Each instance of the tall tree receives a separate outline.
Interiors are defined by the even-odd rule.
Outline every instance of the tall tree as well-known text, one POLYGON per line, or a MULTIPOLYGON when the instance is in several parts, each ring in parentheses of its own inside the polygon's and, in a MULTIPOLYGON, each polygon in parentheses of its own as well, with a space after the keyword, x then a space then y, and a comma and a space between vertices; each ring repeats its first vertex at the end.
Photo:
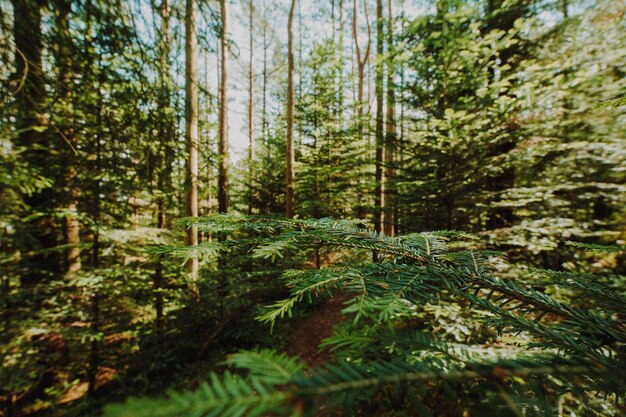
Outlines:
POLYGON ((386 120, 385 153, 385 194, 384 202, 385 206, 384 221, 384 233, 389 236, 393 236, 395 232, 394 228, 395 218, 395 198, 394 175, 394 155, 396 143, 395 106, 396 102, 394 84, 395 64, 394 64, 392 0, 388 0, 387 40, 389 55, 386 61, 387 65, 387 101, 386 120))
POLYGON ((268 21, 267 20, 267 6, 264 0, 263 7, 262 36, 263 52, 262 79, 262 98, 261 121, 262 138, 267 144, 267 92, 268 72, 267 63, 268 59, 267 55, 269 47, 267 32, 268 21))
POLYGON ((286 182, 285 205, 285 215, 290 218, 294 216, 294 171, 295 159, 293 130, 294 118, 294 57, 293 34, 293 21, 297 0, 292 0, 288 21, 288 74, 287 97, 287 122, 286 167, 286 182))
POLYGON ((384 98, 383 85, 384 69, 383 65, 384 41, 384 36, 383 29, 384 25, 382 0, 377 0, 376 17, 376 38, 377 48, 376 65, 375 88, 376 111, 375 132, 375 185, 374 208, 374 225, 375 231, 379 233, 383 231, 384 215, 383 209, 384 205, 385 188, 383 170, 384 142, 384 119, 383 114, 384 98))
POLYGON ((357 21, 358 13, 357 0, 353 0, 352 32, 353 36, 357 63, 357 101, 356 105, 357 115, 357 125, 358 135, 362 134, 363 103, 364 81, 364 72, 369 58, 371 41, 371 36, 367 7, 367 1, 364 1, 364 14, 366 19, 367 31, 367 42, 364 54, 362 54, 358 39, 358 28, 357 21))
POLYGON ((220 71, 221 75, 220 79, 219 96, 218 125, 219 130, 218 137, 218 209, 219 213, 224 213, 228 212, 229 200, 228 180, 229 158, 228 125, 227 69, 228 46, 227 37, 227 4, 225 0, 220 0, 221 29, 220 38, 220 71))
MULTIPOLYGON (((187 194, 186 214, 190 217, 198 217, 198 211, 198 105, 197 62, 198 58, 197 41, 196 0, 186 0, 185 27, 185 54, 186 58, 185 97, 185 134, 187 150, 186 180, 188 189, 187 194)), ((196 282, 198 274, 198 258, 192 258, 189 262, 189 270, 193 281, 192 294, 197 298, 199 294, 196 282)), ((197 227, 193 226, 187 229, 187 245, 198 245, 198 232, 197 227)))
POLYGON ((77 181, 76 152, 73 144, 74 140, 72 90, 73 76, 72 53, 72 39, 69 28, 69 17, 71 10, 71 2, 67 0, 55 0, 54 5, 55 27, 55 43, 54 54, 57 71, 57 92, 58 112, 57 133, 61 136, 59 143, 67 142, 68 146, 64 147, 64 165, 63 181, 66 188, 63 204, 66 209, 64 231, 64 240, 68 247, 65 254, 65 268, 67 272, 75 272, 81 269, 80 246, 80 225, 78 215, 78 198, 80 193, 77 181))
MULTIPOLYGON (((157 47, 159 58, 159 79, 160 83, 158 95, 157 110, 160 135, 160 148, 157 166, 157 214, 156 225, 160 230, 167 227, 167 198, 165 193, 172 191, 171 183, 172 149, 171 143, 173 136, 173 121, 169 114, 171 89, 170 60, 170 23, 171 9, 169 0, 162 0, 158 10, 160 18, 159 36, 157 40, 157 47)), ((158 331, 161 332, 163 328, 163 317, 164 299, 162 290, 164 285, 162 260, 157 258, 153 282, 155 293, 155 308, 156 318, 155 323, 158 331)))
POLYGON ((253 166, 255 154, 254 149, 254 142, 253 101, 253 86, 254 82, 253 61, 254 44, 253 43, 253 16, 254 12, 253 1, 249 0, 249 55, 248 72, 249 84, 248 115, 248 128, 249 138, 248 161, 251 171, 253 166))

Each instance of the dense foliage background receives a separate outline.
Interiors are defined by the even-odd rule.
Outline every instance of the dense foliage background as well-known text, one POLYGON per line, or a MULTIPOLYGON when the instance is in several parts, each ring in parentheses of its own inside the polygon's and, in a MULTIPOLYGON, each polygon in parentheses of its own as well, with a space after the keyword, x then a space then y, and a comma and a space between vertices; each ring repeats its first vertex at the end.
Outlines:
POLYGON ((624 415, 626 179, 626 3, 622 0, 364 0, 262 1, 236 0, 0 0, 0 416, 110 415, 114 416, 199 415, 485 415, 624 415), (304 341, 307 326, 317 335, 304 341), (185 393, 165 397, 168 389, 185 393))

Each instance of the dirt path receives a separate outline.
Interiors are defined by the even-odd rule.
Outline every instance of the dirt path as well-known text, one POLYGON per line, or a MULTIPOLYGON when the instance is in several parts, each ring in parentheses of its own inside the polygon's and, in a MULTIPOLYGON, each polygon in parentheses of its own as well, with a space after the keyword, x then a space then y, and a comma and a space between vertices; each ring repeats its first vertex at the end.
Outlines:
POLYGON ((332 354, 326 349, 319 351, 319 344, 326 338, 332 335, 333 331, 335 325, 346 320, 346 317, 341 314, 341 310, 346 307, 343 303, 350 297, 346 294, 338 294, 312 312, 310 316, 294 329, 289 336, 289 343, 287 347, 287 353, 291 356, 298 355, 304 363, 311 367, 316 366, 328 361, 332 358, 332 354))

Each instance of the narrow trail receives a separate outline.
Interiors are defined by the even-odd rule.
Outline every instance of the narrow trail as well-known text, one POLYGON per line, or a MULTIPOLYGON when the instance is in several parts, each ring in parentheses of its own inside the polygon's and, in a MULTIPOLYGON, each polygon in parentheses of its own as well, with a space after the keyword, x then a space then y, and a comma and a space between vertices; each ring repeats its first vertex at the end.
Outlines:
POLYGON ((345 307, 343 303, 350 297, 346 294, 338 294, 319 307, 290 333, 288 340, 287 353, 291 356, 297 355, 305 363, 310 367, 320 365, 332 359, 332 354, 326 349, 320 351, 318 347, 322 340, 332 335, 335 325, 346 320, 346 316, 341 314, 341 310, 345 307))

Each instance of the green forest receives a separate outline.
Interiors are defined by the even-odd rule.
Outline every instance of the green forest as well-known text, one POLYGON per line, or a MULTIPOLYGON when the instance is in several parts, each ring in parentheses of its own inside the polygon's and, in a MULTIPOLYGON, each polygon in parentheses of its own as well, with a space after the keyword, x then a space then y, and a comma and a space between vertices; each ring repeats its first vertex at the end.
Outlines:
POLYGON ((626 0, 0 0, 0 417, 279 417, 428 417, 625 416, 626 407, 626 0))

